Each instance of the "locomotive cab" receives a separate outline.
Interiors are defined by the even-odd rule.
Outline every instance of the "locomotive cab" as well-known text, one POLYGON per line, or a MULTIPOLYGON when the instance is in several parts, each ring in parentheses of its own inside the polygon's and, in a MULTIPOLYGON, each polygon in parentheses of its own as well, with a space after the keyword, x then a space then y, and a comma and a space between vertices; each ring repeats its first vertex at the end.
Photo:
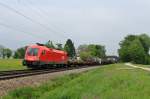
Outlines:
POLYGON ((24 60, 23 61, 23 65, 26 66, 26 65, 29 66, 39 65, 39 59, 40 55, 39 51, 40 53, 40 48, 39 48, 36 46, 31 46, 29 47, 28 47, 26 51, 24 60))
POLYGON ((37 60, 38 62, 39 58, 39 48, 29 48, 28 47, 27 54, 26 58, 30 61, 36 61, 37 60))

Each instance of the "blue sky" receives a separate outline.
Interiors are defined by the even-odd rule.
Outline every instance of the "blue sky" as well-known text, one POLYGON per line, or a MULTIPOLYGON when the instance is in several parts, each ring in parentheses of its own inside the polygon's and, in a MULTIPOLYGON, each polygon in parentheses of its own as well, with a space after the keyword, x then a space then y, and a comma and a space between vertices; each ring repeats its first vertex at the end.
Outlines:
POLYGON ((71 38, 74 42, 76 46, 83 44, 88 44, 93 43, 105 45, 107 50, 107 54, 110 55, 117 54, 117 50, 119 47, 118 43, 128 34, 134 34, 147 33, 149 36, 150 32, 150 1, 148 0, 0 0, 0 3, 3 3, 16 10, 22 13, 22 14, 39 23, 43 25, 42 26, 23 17, 17 14, 3 6, 0 5, 0 14, 1 12, 0 19, 0 44, 10 48, 15 49, 22 46, 39 42, 43 43, 50 39, 55 42, 64 43, 67 38, 71 38), (2 26, 4 23, 6 27, 2 26))

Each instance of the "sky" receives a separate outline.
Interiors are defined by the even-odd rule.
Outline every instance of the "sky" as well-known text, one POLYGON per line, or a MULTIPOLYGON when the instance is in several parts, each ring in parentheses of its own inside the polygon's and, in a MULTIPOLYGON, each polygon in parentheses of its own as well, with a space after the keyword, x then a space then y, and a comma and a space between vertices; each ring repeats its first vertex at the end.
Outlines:
POLYGON ((119 47, 119 42, 126 36, 130 34, 138 34, 145 33, 150 35, 150 0, 0 0, 0 44, 10 48, 14 50, 20 47, 27 45, 33 44, 38 42, 43 43, 49 40, 51 40, 56 43, 64 43, 69 37, 73 41, 76 47, 82 44, 96 44, 105 45, 107 51, 107 55, 117 55, 117 50, 119 47))

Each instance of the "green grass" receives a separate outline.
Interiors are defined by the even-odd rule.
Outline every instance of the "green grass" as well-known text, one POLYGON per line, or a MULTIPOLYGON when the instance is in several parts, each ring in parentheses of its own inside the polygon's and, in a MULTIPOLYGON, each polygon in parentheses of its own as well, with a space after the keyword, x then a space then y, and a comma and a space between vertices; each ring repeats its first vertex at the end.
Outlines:
POLYGON ((22 64, 22 60, 18 59, 0 59, 0 71, 8 70, 12 70, 25 69, 24 65, 23 67, 22 64))
POLYGON ((6 96, 2 98, 7 99, 150 99, 150 73, 146 71, 139 69, 130 69, 126 66, 122 64, 113 64, 115 65, 110 65, 101 67, 97 69, 91 70, 87 72, 80 74, 73 74, 64 76, 53 80, 48 82, 48 83, 41 85, 42 86, 31 88, 33 87, 27 87, 15 90, 11 92, 6 96))

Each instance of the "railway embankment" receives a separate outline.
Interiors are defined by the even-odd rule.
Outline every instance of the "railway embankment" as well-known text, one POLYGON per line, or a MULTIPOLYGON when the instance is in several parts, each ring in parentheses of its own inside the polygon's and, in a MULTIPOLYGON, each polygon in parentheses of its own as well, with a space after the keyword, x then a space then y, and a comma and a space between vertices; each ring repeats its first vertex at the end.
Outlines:
MULTIPOLYGON (((74 75, 66 76, 61 77, 56 80, 49 80, 50 78, 47 79, 51 82, 48 82, 48 83, 39 85, 38 83, 36 82, 37 87, 28 87, 20 88, 11 92, 9 92, 7 96, 4 97, 4 99, 21 99, 19 98, 28 99, 78 99, 124 99, 122 98, 131 99, 129 98, 136 99, 149 99, 150 97, 149 92, 150 94, 150 80, 149 71, 147 71, 137 68, 130 67, 125 65, 126 64, 111 64, 113 65, 108 65, 85 72, 78 75, 74 75)), ((58 74, 59 76, 63 74, 58 74)))
POLYGON ((0 96, 6 95, 7 93, 8 92, 15 89, 23 87, 35 87, 41 85, 42 83, 46 83, 48 81, 61 76, 74 73, 79 73, 83 72, 96 68, 100 67, 98 66, 92 66, 94 67, 83 68, 71 70, 64 71, 51 73, 43 74, 39 75, 35 75, 26 77, 17 78, 6 80, 4 80, 0 81, 0 96))

